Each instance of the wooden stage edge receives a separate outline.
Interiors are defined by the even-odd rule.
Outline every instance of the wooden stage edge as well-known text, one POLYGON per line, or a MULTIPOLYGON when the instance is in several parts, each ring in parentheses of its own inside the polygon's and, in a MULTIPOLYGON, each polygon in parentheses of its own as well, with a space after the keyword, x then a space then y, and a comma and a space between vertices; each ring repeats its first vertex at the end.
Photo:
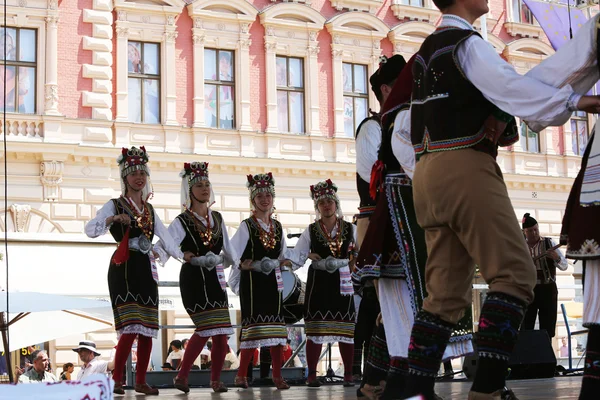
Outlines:
MULTIPOLYGON (((152 399, 183 399, 192 400, 209 399, 238 400, 253 399, 267 400, 271 399, 282 400, 356 400, 356 388, 345 388, 340 384, 329 384, 318 388, 308 388, 304 386, 296 385, 285 391, 279 391, 272 387, 258 387, 247 389, 232 388, 226 393, 218 394, 207 388, 193 388, 187 395, 174 388, 160 389, 160 394, 152 399)), ((547 379, 520 380, 508 381, 508 385, 515 393, 519 400, 546 400, 555 399, 574 400, 578 398, 579 390, 581 383, 581 376, 563 376, 547 379)), ((436 391, 444 400, 466 400, 472 382, 462 381, 440 382, 436 384, 436 391)), ((140 399, 133 390, 127 390, 125 396, 116 395, 114 399, 140 399)))

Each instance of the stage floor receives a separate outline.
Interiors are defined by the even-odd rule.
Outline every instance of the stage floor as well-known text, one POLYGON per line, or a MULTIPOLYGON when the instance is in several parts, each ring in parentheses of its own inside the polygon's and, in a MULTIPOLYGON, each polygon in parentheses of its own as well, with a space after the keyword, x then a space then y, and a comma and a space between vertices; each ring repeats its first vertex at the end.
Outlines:
MULTIPOLYGON (((210 398, 227 400, 238 399, 258 399, 265 400, 269 399, 288 400, 356 400, 356 388, 345 388, 340 385, 327 385, 320 388, 309 388, 302 386, 292 386, 291 390, 279 391, 268 387, 252 388, 244 390, 231 387, 228 393, 217 394, 206 388, 192 388, 188 396, 175 389, 161 389, 159 396, 151 398, 158 399, 178 399, 197 400, 210 398)), ((520 400, 578 399, 581 380, 580 375, 571 377, 559 377, 552 379, 509 381, 508 386, 513 390, 520 400)), ((458 381, 455 382, 441 382, 436 385, 437 393, 446 400, 465 400, 472 382, 458 381)), ((127 390, 125 396, 115 396, 115 399, 133 399, 137 397, 133 390, 127 390)))

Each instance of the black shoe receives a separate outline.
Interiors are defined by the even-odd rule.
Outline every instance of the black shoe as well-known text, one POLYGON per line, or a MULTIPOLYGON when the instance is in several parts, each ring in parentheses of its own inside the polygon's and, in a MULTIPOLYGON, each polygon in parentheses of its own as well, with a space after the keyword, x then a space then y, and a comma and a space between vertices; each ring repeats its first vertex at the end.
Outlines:
POLYGON ((519 400, 514 393, 514 392, 506 387, 504 387, 501 391, 501 400, 519 400))

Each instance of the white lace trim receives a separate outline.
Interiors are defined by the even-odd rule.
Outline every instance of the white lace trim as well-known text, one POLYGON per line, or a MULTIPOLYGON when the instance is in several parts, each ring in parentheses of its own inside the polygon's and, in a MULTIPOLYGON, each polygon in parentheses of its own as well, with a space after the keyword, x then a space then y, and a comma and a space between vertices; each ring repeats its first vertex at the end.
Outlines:
POLYGON ((100 220, 98 221, 97 221, 94 227, 94 233, 95 237, 98 237, 106 234, 109 230, 112 225, 112 223, 107 226, 106 224, 106 220, 100 220))
POLYGON ((124 334, 135 334, 153 338, 157 338, 158 330, 146 327, 140 324, 126 325, 123 329, 117 331, 118 338, 124 334))
POLYGON ((201 337, 209 337, 219 335, 232 335, 234 332, 233 328, 214 328, 216 329, 212 329, 200 331, 196 331, 195 334, 201 337))
POLYGON ((270 338, 272 339, 268 339, 249 341, 245 341, 241 342, 240 349, 253 349, 261 347, 268 347, 280 345, 284 346, 287 342, 286 339, 274 338, 270 338))
POLYGON ((307 340, 311 340, 313 343, 318 344, 325 344, 338 342, 345 343, 353 344, 354 342, 354 338, 345 337, 339 336, 307 336, 307 340))

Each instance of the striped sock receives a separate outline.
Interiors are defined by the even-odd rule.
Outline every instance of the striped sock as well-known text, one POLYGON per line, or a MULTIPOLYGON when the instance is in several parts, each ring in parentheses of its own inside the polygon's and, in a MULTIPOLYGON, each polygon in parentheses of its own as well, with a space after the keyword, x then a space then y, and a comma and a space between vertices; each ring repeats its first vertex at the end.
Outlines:
POLYGON ((491 393, 504 387, 509 358, 516 342, 520 325, 523 318, 526 305, 525 301, 504 293, 489 293, 482 308, 476 340, 478 355, 478 368, 471 390, 480 393, 491 393))

